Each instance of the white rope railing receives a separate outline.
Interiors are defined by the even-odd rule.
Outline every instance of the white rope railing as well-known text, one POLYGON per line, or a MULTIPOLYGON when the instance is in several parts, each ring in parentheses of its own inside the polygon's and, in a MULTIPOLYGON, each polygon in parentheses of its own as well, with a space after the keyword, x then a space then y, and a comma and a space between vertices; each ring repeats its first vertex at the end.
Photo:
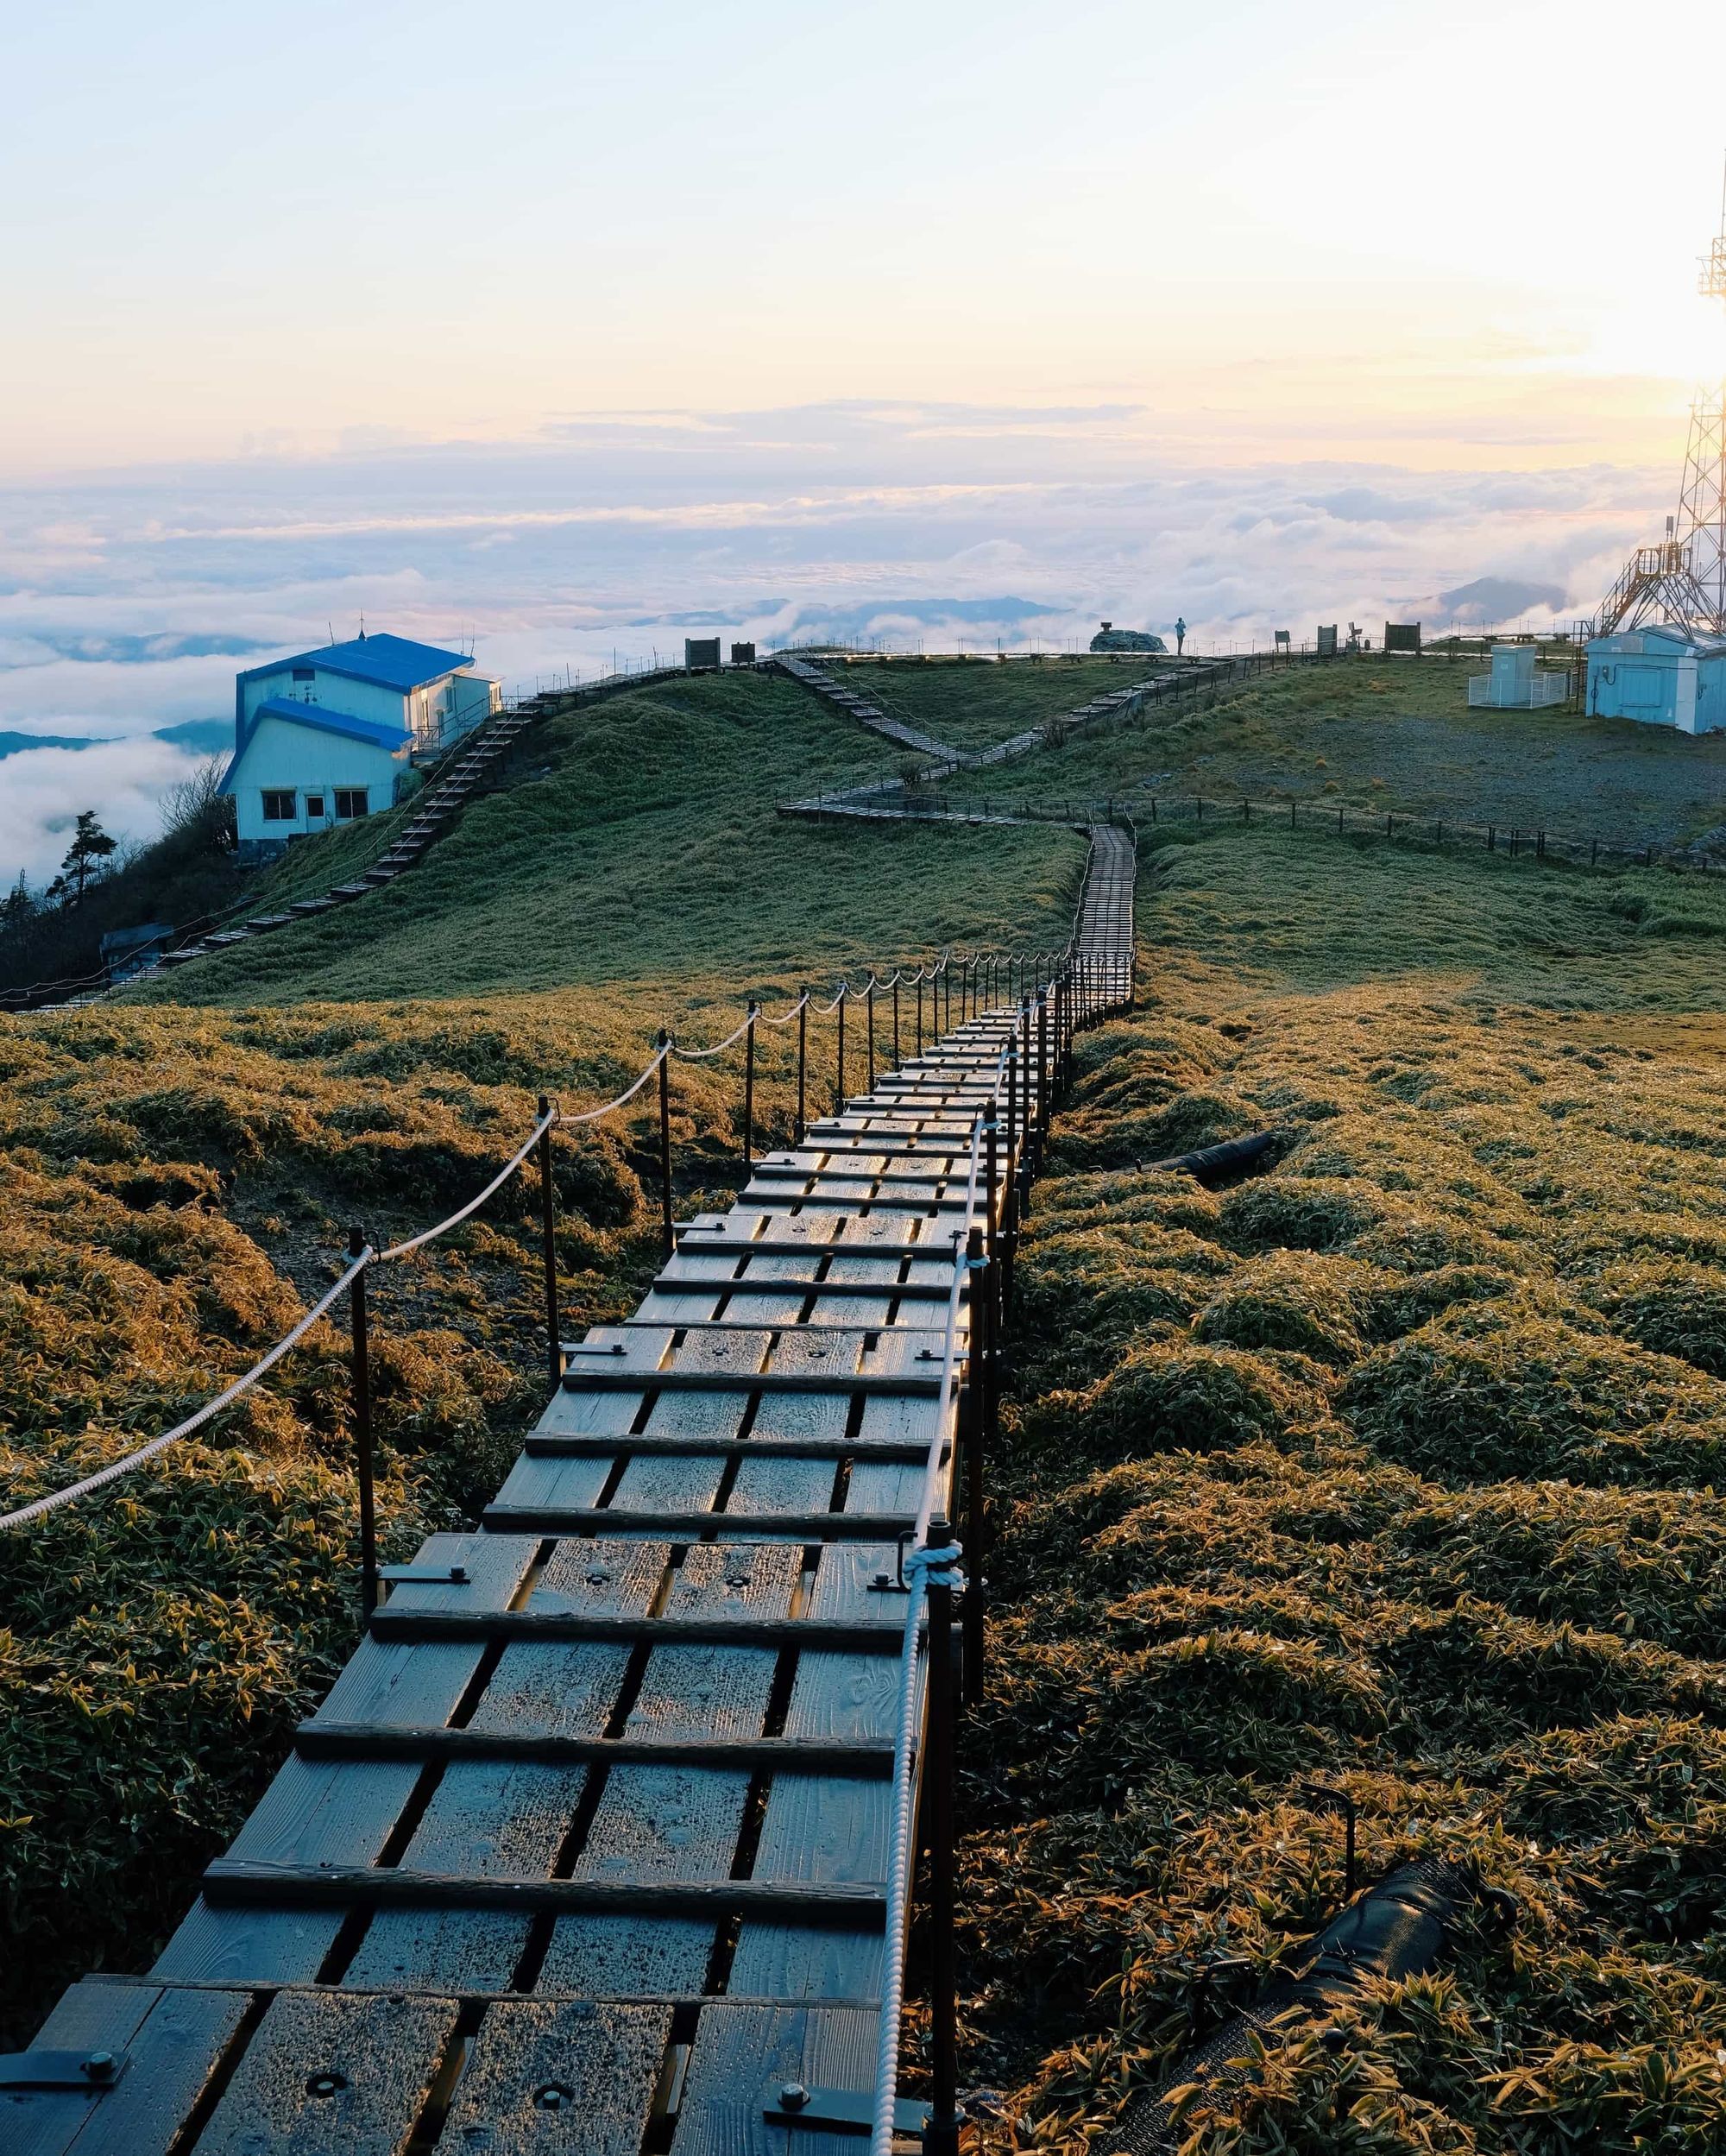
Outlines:
POLYGON ((893 1794, 885 1926, 885 1960, 878 2038, 871 2156, 892 2156, 904 2001, 904 1976, 912 1880, 916 1800, 914 1766, 922 1652, 920 1625, 930 1573, 941 1573, 945 1585, 961 1584, 955 1569, 962 1553, 956 1544, 929 1547, 928 1537, 950 1442, 948 1433, 957 1361, 957 1336, 962 1291, 970 1272, 966 1236, 975 1214, 982 1132, 986 1113, 998 1108, 1005 1050, 998 1056, 991 1098, 973 1120, 964 1220, 967 1227, 957 1230, 945 1325, 941 1389, 920 1505, 904 1568, 909 1591, 902 1653, 902 1677, 893 1765, 893 1794))
MULTIPOLYGON (((828 1017, 848 999, 867 996, 870 989, 908 984, 902 968, 885 983, 872 971, 863 988, 854 988, 844 980, 832 1002, 816 1006, 808 990, 779 1018, 765 1018, 753 1004, 742 1023, 724 1040, 704 1050, 683 1050, 668 1038, 630 1085, 611 1100, 588 1110, 566 1114, 554 1104, 548 1107, 507 1163, 475 1197, 436 1225, 379 1251, 369 1245, 356 1256, 335 1284, 261 1360, 191 1416, 138 1449, 72 1485, 0 1516, 0 1530, 27 1524, 131 1472, 207 1422, 267 1374, 369 1265, 403 1259, 446 1233, 477 1212, 520 1168, 549 1129, 589 1125, 627 1105, 673 1055, 694 1062, 719 1056, 747 1033, 754 1021, 783 1027, 804 1011, 828 1017)), ((951 949, 908 977, 909 985, 937 979, 954 962, 951 949)), ((949 1319, 948 1378, 943 1379, 942 1415, 946 1412, 951 1364, 953 1314, 949 1319)), ((1003 959, 1041 958, 1042 954, 1002 954, 1003 959)), ((972 1182, 973 1194, 976 1171, 976 1136, 973 1131, 972 1182)), ((973 953, 963 964, 973 966, 980 954, 973 953)), ((927 1505, 918 1534, 926 1527, 927 1505)), ((961 1277, 955 1270, 955 1296, 961 1277)))
POLYGON ((250 1388, 293 1348, 377 1254, 369 1247, 356 1256, 339 1278, 282 1340, 275 1344, 259 1362, 192 1415, 135 1452, 76 1483, 0 1516, 0 1530, 23 1525, 96 1491, 138 1467, 204 1424, 250 1388))

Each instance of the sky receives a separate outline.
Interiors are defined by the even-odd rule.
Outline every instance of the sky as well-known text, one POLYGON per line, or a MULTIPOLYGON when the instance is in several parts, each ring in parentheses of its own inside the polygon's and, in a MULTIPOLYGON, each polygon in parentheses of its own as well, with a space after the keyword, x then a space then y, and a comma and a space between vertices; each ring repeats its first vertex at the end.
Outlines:
POLYGON ((1676 124, 1675 82, 1718 80, 1726 39, 1719 8, 1671 0, 1635 36, 1597 0, 1458 0, 1443 11, 1349 0, 1104 3, 636 4, 595 11, 549 0, 249 0, 81 1, 77 8, 7 11, 8 125, 0 134, 7 328, 0 341, 0 731, 107 741, 0 755, 0 875, 50 871, 79 806, 139 838, 191 752, 157 729, 231 712, 235 666, 367 625, 444 640, 471 634, 480 665, 513 685, 676 648, 689 625, 768 638, 816 629, 940 645, 1081 641, 1100 617, 1162 628, 1180 611, 1210 646, 1330 620, 1580 615, 1674 502, 1692 386, 1726 372, 1726 319, 1696 297, 1696 259, 1717 225, 1726 127, 1676 124))

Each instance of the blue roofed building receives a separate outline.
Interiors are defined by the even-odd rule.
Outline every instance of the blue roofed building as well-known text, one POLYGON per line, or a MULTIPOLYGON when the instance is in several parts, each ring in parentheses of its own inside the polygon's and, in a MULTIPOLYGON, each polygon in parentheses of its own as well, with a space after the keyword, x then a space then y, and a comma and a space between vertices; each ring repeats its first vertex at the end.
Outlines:
POLYGON ((414 760, 436 753, 485 719, 501 704, 500 684, 476 671, 468 655, 387 634, 361 636, 243 671, 236 678, 235 753, 222 781, 222 791, 234 797, 241 857, 256 859, 280 852, 290 838, 387 809, 415 785, 414 760))

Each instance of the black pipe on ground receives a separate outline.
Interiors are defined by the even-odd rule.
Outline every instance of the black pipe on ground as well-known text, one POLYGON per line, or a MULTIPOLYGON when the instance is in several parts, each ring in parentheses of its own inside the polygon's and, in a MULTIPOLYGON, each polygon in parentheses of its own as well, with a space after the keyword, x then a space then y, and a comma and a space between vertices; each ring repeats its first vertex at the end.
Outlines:
POLYGON ((1204 1183, 1241 1174, 1257 1166, 1277 1143, 1278 1132, 1264 1132, 1225 1141, 1175 1157, 1138 1164, 1138 1172, 1185 1172, 1204 1183))
POLYGON ((1369 1978, 1400 1979, 1428 1972, 1439 1964, 1462 1911, 1486 1901, 1477 1867, 1432 1857, 1402 1868, 1352 1901, 1327 1927, 1294 1951, 1292 1970, 1270 1981, 1253 2002, 1213 2034, 1181 2054, 1157 2091, 1132 2105, 1102 2149, 1102 2156, 1171 2156, 1181 2135, 1171 2121, 1170 2093, 1197 2080, 1222 2093, 1241 2078, 1250 2038, 1276 2026, 1290 2036, 1307 2022, 1320 2022, 1360 1997, 1369 1978))

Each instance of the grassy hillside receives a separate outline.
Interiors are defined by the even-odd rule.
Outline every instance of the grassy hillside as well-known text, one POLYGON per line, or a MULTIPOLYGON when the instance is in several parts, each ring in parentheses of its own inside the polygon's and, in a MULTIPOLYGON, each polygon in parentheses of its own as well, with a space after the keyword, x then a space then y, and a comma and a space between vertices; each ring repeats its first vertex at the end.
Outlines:
MULTIPOLYGON (((1100 694, 1150 677, 1158 667, 1154 655, 1119 659, 1051 657, 1041 662, 948 659, 886 664, 857 661, 831 668, 836 677, 861 694, 881 697, 891 710, 957 748, 984 748, 1045 720, 1074 711, 1100 694)), ((884 769, 894 768, 891 749, 884 769)))
MULTIPOLYGON (((661 1023, 702 1044, 732 1029, 749 993, 778 997, 803 975, 927 950, 950 937, 1058 942, 1066 935, 1083 844, 1062 832, 992 848, 979 833, 841 833, 776 818, 775 792, 872 767, 874 745, 789 684, 728 678, 617 699, 540 729, 509 786, 475 807, 401 886, 104 1006, 9 1022, 0 1037, 0 1482, 20 1502, 66 1484, 169 1426, 250 1364, 334 1277, 353 1221, 380 1244, 432 1222, 482 1187, 529 1125, 542 1089, 577 1107, 610 1096, 639 1069, 661 1023)), ((91 1966, 144 1967, 285 1751, 289 1734, 350 1651, 356 1632, 356 1492, 343 1334, 325 1326, 224 1419, 116 1488, 8 1540, 0 1575, 0 1907, 14 1951, 0 1976, 0 2044, 24 2041, 60 1985, 91 1966)), ((430 1525, 470 1518, 495 1486, 545 1392, 534 1185, 518 1182, 446 1242, 373 1278, 384 1530, 399 1554, 430 1525)), ((658 1263, 657 1168, 651 1106, 558 1144, 560 1301, 576 1328, 632 1308, 658 1263)), ((673 1115, 679 1210, 728 1198, 737 1172, 740 1075, 737 1062, 676 1067, 673 1115)), ((784 1142, 795 1106, 795 1031, 762 1033, 758 1081, 758 1142, 784 1142)), ((832 1095, 832 1021, 811 1027, 811 1104, 832 1095)), ((860 1038, 853 1018, 849 1084, 860 1082, 860 1038)))
POLYGON ((1113 797, 1143 803, 1149 794, 1233 799, 1243 794, 1412 812, 1449 821, 1539 827, 1641 844, 1682 838, 1726 820, 1726 734, 1691 738, 1652 727, 1553 712, 1471 711, 1466 703, 1467 664, 1391 664, 1371 656, 1324 668, 1298 668, 1261 678, 1173 721, 1152 712, 1140 726, 1104 737, 1088 736, 992 774, 960 775, 942 786, 954 799, 1113 797))
POLYGON ((147 993, 155 999, 228 1003, 311 998, 376 999, 542 989, 576 981, 672 980, 723 973, 742 989, 876 957, 1066 928, 1065 898, 1083 855, 1081 842, 1064 834, 856 830, 778 818, 776 800, 879 772, 884 745, 782 677, 726 674, 661 685, 574 710, 534 730, 507 788, 478 802, 400 882, 337 912, 196 965, 147 993))
POLYGON ((1018 2147, 1073 2149, 1183 2048, 1197 1970, 1227 1956, 1207 2030, 1334 1911, 1341 1893, 1340 1828, 1307 1784, 1345 1789, 1358 1806, 1364 1876, 1432 1850, 1471 1856, 1518 1910, 1509 1932, 1472 1920, 1438 1974, 1372 1990, 1325 2041, 1311 2028, 1258 2061, 1227 2101, 1191 2101, 1192 2156, 1711 2151, 1718 2147, 1726 1994, 1720 1838, 1726 1831, 1726 998, 1717 967, 1726 905, 1714 891, 1641 874, 1594 882, 1291 841, 1250 853, 1221 838, 1156 854, 1143 879, 1148 1007, 1091 1039, 1022 1259, 1021 1367, 992 1575, 1001 1605, 989 1705, 967 1732, 968 2077, 1007 2088, 1018 2147), (1273 1170, 1215 1195, 1132 1163, 1259 1128, 1279 1134, 1273 1170))

